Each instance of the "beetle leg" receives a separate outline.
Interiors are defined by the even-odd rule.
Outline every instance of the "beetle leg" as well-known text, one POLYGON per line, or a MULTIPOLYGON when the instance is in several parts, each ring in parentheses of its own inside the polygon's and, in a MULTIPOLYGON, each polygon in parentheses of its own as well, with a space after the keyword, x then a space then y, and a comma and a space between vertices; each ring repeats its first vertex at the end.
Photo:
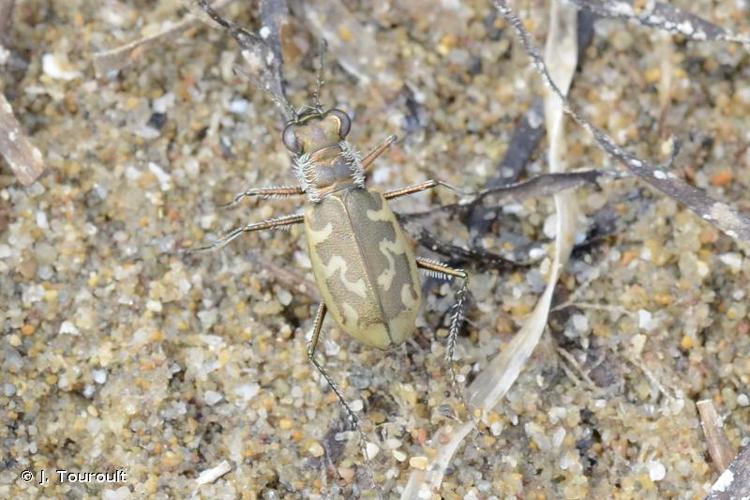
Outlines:
POLYGON ((298 186, 276 186, 278 187, 258 188, 250 188, 234 196, 233 200, 231 202, 224 205, 220 205, 220 208, 228 208, 237 204, 241 200, 246 197, 255 196, 263 198, 284 197, 300 195, 304 195, 304 190, 298 186))
POLYGON ((364 434, 360 427, 358 418, 347 402, 337 385, 332 379, 327 372, 316 358, 315 354, 323 324, 327 311, 326 303, 321 303, 318 308, 314 321, 311 339, 308 344, 308 358, 336 395, 346 412, 351 428, 355 430, 359 436, 361 450, 368 468, 368 474, 371 474, 371 467, 366 445, 366 439, 364 434))
POLYGON ((383 193, 384 199, 392 199, 413 194, 440 186, 447 188, 452 191, 462 195, 467 194, 450 184, 442 181, 432 179, 421 183, 390 191, 383 193))
POLYGON ((361 164, 365 173, 373 163, 375 159, 381 155, 387 149, 397 140, 397 135, 390 135, 380 144, 376 148, 371 151, 361 160, 361 164))
POLYGON ((454 268, 442 263, 429 259, 421 257, 416 257, 417 267, 426 270, 431 274, 439 278, 447 278, 451 277, 461 279, 462 281, 461 285, 455 296, 456 301, 452 309, 447 343, 447 347, 445 359, 448 364, 451 383, 454 391, 464 404, 473 421, 474 419, 473 414, 464 396, 464 393, 459 386, 456 378, 454 362, 454 352, 458 334, 465 319, 465 308, 468 292, 468 274, 462 269, 454 268))
POLYGON ((209 250, 225 246, 244 232, 251 232, 260 230, 280 228, 304 222, 304 215, 289 215, 250 224, 236 228, 231 231, 217 240, 208 244, 186 250, 186 252, 191 253, 209 250))

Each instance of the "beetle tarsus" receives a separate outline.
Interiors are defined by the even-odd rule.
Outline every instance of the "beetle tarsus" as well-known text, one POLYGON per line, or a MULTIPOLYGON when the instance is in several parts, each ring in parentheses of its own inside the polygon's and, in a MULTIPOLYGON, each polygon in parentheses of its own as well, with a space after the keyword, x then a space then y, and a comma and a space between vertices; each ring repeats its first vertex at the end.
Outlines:
POLYGON ((448 366, 449 376, 453 390, 464 406, 475 427, 479 428, 478 423, 465 397, 464 392, 458 383, 455 369, 454 354, 457 338, 465 319, 465 307, 469 291, 468 286, 468 275, 463 269, 450 267, 446 264, 428 258, 416 257, 417 266, 437 278, 447 279, 456 278, 462 281, 461 285, 455 296, 456 301, 452 308, 445 359, 448 366))

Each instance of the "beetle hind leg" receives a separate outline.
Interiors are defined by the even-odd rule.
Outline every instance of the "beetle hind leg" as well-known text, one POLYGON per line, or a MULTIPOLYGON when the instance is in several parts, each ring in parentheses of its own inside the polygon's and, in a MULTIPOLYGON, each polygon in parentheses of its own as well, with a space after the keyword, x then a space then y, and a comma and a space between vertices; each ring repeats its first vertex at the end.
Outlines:
POLYGON ((359 420, 355 413, 351 408, 337 385, 323 367, 321 363, 316 359, 315 354, 323 324, 327 311, 326 303, 321 303, 318 308, 314 321, 313 326, 312 336, 308 344, 308 358, 320 375, 324 378, 339 400, 340 404, 344 407, 350 425, 358 434, 360 443, 360 447, 364 457, 371 488, 374 488, 374 481, 372 475, 372 469, 370 459, 368 455, 365 436, 359 424, 359 420))
POLYGON ((245 232, 252 232, 262 230, 287 228, 292 225, 304 222, 304 215, 289 215, 250 224, 236 228, 227 233, 219 239, 201 246, 191 248, 183 250, 183 252, 189 254, 211 250, 217 248, 222 248, 245 232))
POLYGON ((455 295, 456 302, 452 306, 445 359, 448 366, 450 380, 454 391, 466 408, 467 412, 474 421, 474 416, 462 389, 458 383, 455 371, 454 352, 458 335, 465 320, 465 309, 469 291, 468 286, 468 274, 462 269, 452 267, 434 260, 421 257, 416 257, 417 266, 435 278, 444 279, 456 278, 461 280, 461 285, 455 295))

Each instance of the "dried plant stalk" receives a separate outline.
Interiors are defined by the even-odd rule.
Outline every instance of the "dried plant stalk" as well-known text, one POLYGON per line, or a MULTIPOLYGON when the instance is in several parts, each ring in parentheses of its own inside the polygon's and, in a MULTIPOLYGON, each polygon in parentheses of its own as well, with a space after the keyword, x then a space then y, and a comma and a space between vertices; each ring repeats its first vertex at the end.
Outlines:
MULTIPOLYGON (((557 213, 557 230, 554 261, 547 286, 530 317, 505 350, 491 362, 469 387, 469 404, 489 411, 496 406, 514 382, 537 343, 547 323, 549 310, 555 285, 561 271, 570 254, 575 240, 576 204, 572 193, 559 193, 554 196, 557 213)), ((576 9, 553 2, 546 55, 546 59, 562 92, 566 92, 570 85, 577 61, 576 27, 576 9)), ((548 155, 551 173, 561 173, 566 168, 562 159, 564 154, 563 103, 556 95, 549 94, 545 99, 545 122, 550 139, 550 147, 548 155)))
MULTIPOLYGON (((555 194, 555 204, 557 212, 557 231, 553 264, 547 286, 529 318, 507 347, 481 372, 467 390, 467 402, 472 409, 476 408, 484 412, 492 410, 505 395, 517 378, 537 344, 546 326, 554 290, 559 276, 572 250, 575 238, 577 208, 572 193, 555 194)), ((553 0, 550 23, 547 56, 555 81, 565 93, 569 87, 577 64, 576 18, 577 10, 573 7, 553 0)), ((447 467, 455 451, 474 426, 470 421, 456 428, 446 426, 438 432, 431 442, 440 443, 428 470, 412 472, 401 499, 421 498, 438 490, 447 467)), ((563 101, 556 95, 550 93, 545 99, 545 122, 550 139, 549 160, 551 173, 562 173, 566 168, 562 160, 564 153, 563 101)))
POLYGON ((205 0, 196 0, 204 15, 211 19, 212 24, 217 25, 231 35, 240 46, 242 56, 250 72, 247 72, 245 68, 235 67, 236 71, 250 80, 260 89, 268 93, 281 112, 285 121, 295 118, 297 113, 286 97, 283 76, 283 61, 281 53, 280 33, 288 15, 288 10, 285 0, 264 0, 262 4, 261 15, 264 26, 267 30, 262 29, 259 33, 252 32, 223 17, 205 0))
POLYGON ((21 126, 13 114, 12 107, 0 91, 0 153, 13 171, 18 180, 25 185, 31 185, 44 171, 41 152, 31 144, 22 131, 21 126))
POLYGON ((581 8, 589 10, 603 17, 614 17, 633 21, 644 26, 650 27, 674 34, 680 34, 694 41, 721 41, 742 44, 746 50, 750 48, 750 38, 732 32, 714 24, 696 15, 665 2, 647 2, 643 9, 634 6, 632 1, 618 0, 572 0, 572 2, 581 8))
POLYGON ((720 476, 712 486, 706 500, 730 500, 745 499, 750 497, 750 446, 747 446, 741 451, 730 465, 720 476))
MULTIPOLYGON (((138 39, 114 49, 98 52, 93 55, 93 63, 96 76, 100 78, 110 72, 123 69, 134 63, 145 53, 153 47, 168 41, 189 28, 198 24, 200 20, 191 15, 176 23, 169 22, 165 23, 164 27, 158 34, 138 39)), ((211 3, 216 10, 224 7, 235 0, 217 0, 211 3)))
POLYGON ((668 170, 674 156, 666 167, 660 167, 638 157, 617 145, 611 137, 596 127, 573 107, 553 80, 539 52, 521 21, 512 11, 505 0, 494 0, 495 5, 506 20, 515 30, 526 51, 532 60, 534 66, 548 88, 562 99, 564 111, 589 133, 593 136, 599 147, 618 160, 631 172, 664 194, 682 203, 694 212, 731 238, 741 241, 750 242, 750 218, 727 204, 713 199, 700 189, 688 184, 668 170))
POLYGON ((708 450, 715 467, 718 472, 722 472, 728 468, 735 454, 735 452, 723 430, 723 424, 711 400, 700 400, 696 405, 700 417, 701 423, 707 443, 708 450))

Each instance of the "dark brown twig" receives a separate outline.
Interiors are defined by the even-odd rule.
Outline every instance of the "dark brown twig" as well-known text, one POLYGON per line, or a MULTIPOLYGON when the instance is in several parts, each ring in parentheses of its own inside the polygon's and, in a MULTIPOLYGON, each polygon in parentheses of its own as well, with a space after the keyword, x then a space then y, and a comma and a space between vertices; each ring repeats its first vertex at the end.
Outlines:
POLYGON ((262 9, 263 20, 265 24, 260 33, 251 32, 220 15, 206 0, 196 0, 199 7, 217 24, 236 40, 242 50, 242 55, 250 70, 249 72, 235 68, 243 75, 255 83, 258 88, 267 92, 280 109, 285 121, 293 120, 298 115, 286 97, 283 76, 283 61, 281 56, 280 35, 281 26, 285 23, 285 19, 288 14, 288 9, 284 0, 265 0, 262 9))
POLYGON ((520 202, 529 198, 548 196, 589 184, 597 185, 599 179, 603 177, 620 178, 620 174, 599 170, 589 170, 585 171, 547 174, 542 174, 525 181, 509 185, 492 187, 481 191, 457 203, 444 205, 439 208, 399 215, 402 220, 408 221, 433 215, 438 211, 445 212, 458 215, 462 217, 468 214, 470 210, 475 210, 478 204, 490 197, 492 206, 499 210, 502 205, 515 202, 520 202))
POLYGON ((17 179, 23 184, 29 186, 45 171, 41 152, 31 144, 23 132, 21 126, 15 117, 11 105, 0 91, 0 153, 13 171, 17 179))
POLYGON ((532 262, 518 262, 495 253, 483 249, 478 247, 463 247, 447 243, 438 239, 430 232, 426 229, 422 228, 415 236, 419 245, 429 250, 442 256, 450 261, 451 265, 462 265, 470 262, 473 266, 496 268, 494 269, 505 270, 531 266, 532 262))
POLYGON ((593 136, 599 147, 618 160, 632 173, 666 195, 684 204, 691 210, 730 237, 742 241, 750 241, 750 218, 725 203, 712 199, 699 189, 678 178, 666 168, 657 166, 636 156, 617 145, 611 137, 596 127, 573 107, 554 82, 551 77, 540 53, 521 21, 512 11, 505 0, 494 0, 495 5, 506 20, 515 30, 525 50, 531 59, 534 67, 542 77, 545 84, 562 102, 564 111, 583 128, 593 136))
POLYGON ((712 23, 696 15, 664 2, 648 2, 642 10, 634 7, 632 1, 616 0, 573 0, 573 4, 605 17, 613 17, 635 21, 639 24, 674 34, 680 34, 694 41, 724 41, 742 44, 746 49, 750 49, 750 37, 736 34, 712 23))
MULTIPOLYGON (((542 98, 537 98, 530 108, 517 124, 503 158, 497 167, 494 175, 490 177, 485 185, 486 189, 503 186, 507 186, 517 182, 526 166, 546 134, 543 124, 544 118, 543 102, 542 98)), ((581 71, 585 61, 583 55, 593 39, 594 30, 593 26, 596 15, 583 9, 578 15, 577 30, 577 43, 579 55, 579 62, 578 71, 581 71)), ((492 224, 492 218, 488 218, 486 211, 479 206, 472 206, 471 211, 465 218, 472 233, 472 237, 475 242, 489 231, 492 224)))
POLYGON ((750 495, 750 446, 747 446, 740 452, 727 469, 723 472, 712 486, 706 500, 732 500, 748 498, 750 495))

